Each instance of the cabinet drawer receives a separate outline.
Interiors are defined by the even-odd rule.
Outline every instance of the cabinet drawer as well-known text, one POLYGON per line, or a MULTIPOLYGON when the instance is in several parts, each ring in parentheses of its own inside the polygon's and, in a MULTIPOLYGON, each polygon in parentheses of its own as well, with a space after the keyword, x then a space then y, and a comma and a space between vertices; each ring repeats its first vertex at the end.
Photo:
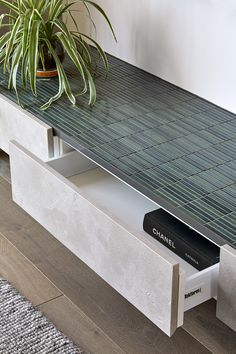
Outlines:
POLYGON ((19 106, 2 95, 0 95, 0 149, 4 150, 7 153, 9 153, 9 140, 16 140, 43 160, 47 160, 49 157, 53 156, 53 132, 51 127, 36 118, 29 113, 25 111, 19 106))
POLYGON ((178 326, 182 325, 184 311, 216 295, 216 287, 218 272, 218 264, 200 272, 195 269, 151 237, 142 230, 142 223, 144 214, 158 207, 157 205, 112 175, 89 160, 77 151, 72 152, 60 158, 51 160, 45 163, 24 148, 18 142, 11 142, 10 147, 10 155, 13 199, 52 234, 152 321, 168 335, 172 335, 178 326))

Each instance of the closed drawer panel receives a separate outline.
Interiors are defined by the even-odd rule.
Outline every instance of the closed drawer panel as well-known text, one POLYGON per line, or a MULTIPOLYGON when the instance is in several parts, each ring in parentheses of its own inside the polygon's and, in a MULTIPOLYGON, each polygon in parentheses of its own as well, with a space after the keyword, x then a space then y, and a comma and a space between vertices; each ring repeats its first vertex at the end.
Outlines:
POLYGON ((36 118, 11 101, 4 97, 5 96, 0 95, 0 148, 9 154, 9 141, 14 139, 20 143, 25 147, 31 151, 43 160, 47 160, 51 156, 53 155, 53 132, 51 127, 36 118))
POLYGON ((198 271, 143 231, 142 222, 145 213, 157 208, 157 205, 103 169, 96 165, 76 151, 45 163, 22 147, 16 142, 11 142, 10 150, 13 200, 18 204, 114 288, 135 306, 168 335, 172 335, 178 326, 182 325, 185 311, 216 295, 216 286, 218 274, 218 265, 198 271))

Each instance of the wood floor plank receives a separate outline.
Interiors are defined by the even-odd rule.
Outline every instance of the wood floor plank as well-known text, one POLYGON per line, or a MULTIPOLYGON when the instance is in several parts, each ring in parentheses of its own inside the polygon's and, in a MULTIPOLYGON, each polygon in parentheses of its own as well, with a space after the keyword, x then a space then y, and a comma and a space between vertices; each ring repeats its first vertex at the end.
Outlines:
POLYGON ((34 219, 28 217, 30 216, 25 212, 20 209, 14 202, 13 204, 11 193, 11 188, 10 184, 6 182, 3 178, 0 178, 0 212, 0 232, 4 233, 4 231, 9 231, 11 230, 16 231, 25 227, 34 219))
POLYGON ((185 354, 189 354, 189 345, 192 349, 192 353, 210 353, 205 348, 183 330, 179 328, 172 338, 168 337, 162 332, 141 313, 100 278, 85 265, 74 256, 63 249, 58 249, 57 252, 61 261, 60 264, 53 255, 37 265, 42 270, 60 287, 61 291, 65 294, 84 312, 88 315, 93 322, 100 328, 127 353, 142 354, 174 353, 185 354))
POLYGON ((216 318, 215 314, 216 312, 216 301, 213 299, 205 303, 192 309, 185 314, 184 324, 183 328, 191 335, 196 338, 207 348, 214 354, 236 354, 236 334, 233 330, 226 326, 223 322, 216 318))
MULTIPOLYGON (((42 311, 57 327, 71 338, 76 344, 80 345, 88 352, 92 354, 106 354, 125 353, 134 354, 143 353, 142 349, 131 348, 128 350, 123 350, 108 337, 83 313, 66 297, 61 297, 51 301, 39 307, 42 311)), ((196 354, 207 354, 211 353, 202 346, 190 336, 188 336, 183 330, 181 334, 173 342, 174 345, 170 345, 171 340, 165 335, 163 337, 156 340, 155 354, 164 353, 189 354, 189 349, 191 345, 191 353, 196 354)))
POLYGON ((10 173, 9 158, 7 154, 3 151, 0 148, 0 176, 1 176, 6 180, 9 182, 11 181, 10 173))
POLYGON ((54 323, 56 327, 68 336, 69 336, 72 341, 83 349, 87 352, 91 354, 124 354, 125 352, 114 342, 100 329, 77 307, 66 297, 64 296, 57 299, 51 301, 39 306, 39 308, 45 315, 49 319, 54 323))
POLYGON ((35 305, 43 303, 61 295, 62 294, 34 265, 18 250, 0 233, 0 276, 8 281, 20 291, 22 295, 23 295, 35 305))

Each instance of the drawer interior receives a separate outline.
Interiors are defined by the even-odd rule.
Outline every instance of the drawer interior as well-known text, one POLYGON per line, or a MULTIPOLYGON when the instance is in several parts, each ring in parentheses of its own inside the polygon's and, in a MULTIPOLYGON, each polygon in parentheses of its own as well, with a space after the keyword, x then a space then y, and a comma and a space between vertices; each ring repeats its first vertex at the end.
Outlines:
POLYGON ((71 183, 79 189, 79 193, 105 213, 109 215, 123 226, 134 233, 142 236, 153 244, 158 246, 163 252, 178 261, 182 269, 186 272, 188 277, 198 272, 197 270, 177 255, 143 231, 143 218, 146 213, 161 207, 122 181, 94 163, 77 151, 74 151, 59 158, 48 161, 48 165, 68 179, 71 183))

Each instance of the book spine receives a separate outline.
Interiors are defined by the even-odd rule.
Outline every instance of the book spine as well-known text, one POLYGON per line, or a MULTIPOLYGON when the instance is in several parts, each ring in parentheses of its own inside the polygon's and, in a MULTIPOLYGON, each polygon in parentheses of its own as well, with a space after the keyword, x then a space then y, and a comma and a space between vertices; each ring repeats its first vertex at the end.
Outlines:
POLYGON ((154 221, 146 215, 145 215, 143 224, 143 228, 145 232, 146 232, 161 243, 179 256, 198 270, 202 270, 214 264, 214 262, 208 258, 203 256, 195 250, 192 249, 190 245, 186 243, 180 238, 173 233, 169 231, 166 227, 159 223, 154 221))

